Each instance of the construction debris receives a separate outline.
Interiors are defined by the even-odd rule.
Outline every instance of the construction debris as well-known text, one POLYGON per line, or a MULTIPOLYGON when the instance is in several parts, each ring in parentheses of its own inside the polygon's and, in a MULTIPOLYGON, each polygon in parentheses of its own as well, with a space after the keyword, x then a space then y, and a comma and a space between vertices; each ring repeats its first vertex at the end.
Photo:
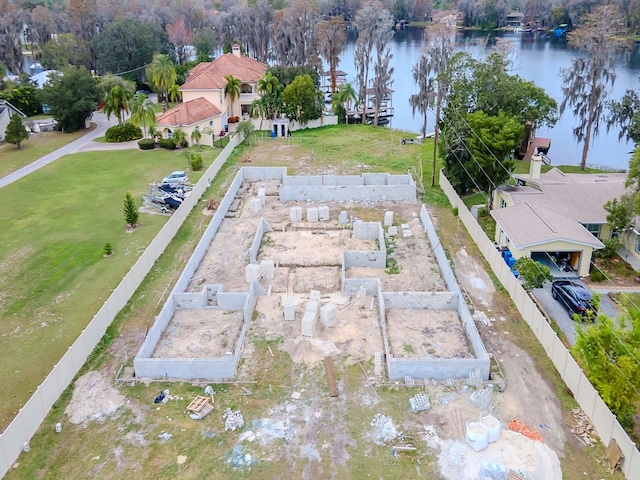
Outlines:
POLYGON ((324 358, 324 361, 326 370, 329 384, 330 396, 333 397, 338 397, 339 395, 336 380, 335 368, 333 358, 334 357, 328 356, 324 358))
POLYGON ((613 470, 619 469, 621 463, 624 458, 622 452, 615 439, 612 439, 610 443, 605 452, 605 455, 608 460, 610 465, 613 470))
POLYGON ((534 428, 528 426, 522 422, 518 420, 511 420, 508 425, 510 430, 517 432, 535 441, 543 442, 543 438, 541 434, 534 428))
POLYGON ((576 423, 576 428, 571 430, 577 438, 587 446, 591 446, 595 444, 594 439, 597 435, 594 428, 586 414, 579 408, 572 409, 571 413, 576 423))
POLYGON ((239 410, 235 411, 231 411, 228 407, 223 414, 223 419, 226 419, 225 424, 225 431, 229 430, 234 431, 243 427, 244 425, 244 420, 242 415, 239 410))
POLYGON ((426 394, 416 394, 414 397, 410 397, 409 401, 411 409, 414 413, 421 411, 430 409, 430 405, 429 396, 426 394))
POLYGON ((209 397, 203 396, 197 396, 189 404, 186 409, 190 413, 190 417, 193 419, 198 420, 202 419, 211 413, 214 409, 213 404, 208 402, 210 401, 209 397))
POLYGON ((372 436, 375 444, 382 446, 398 437, 400 434, 395 427, 391 418, 381 414, 376 414, 371 423, 373 430, 372 436))

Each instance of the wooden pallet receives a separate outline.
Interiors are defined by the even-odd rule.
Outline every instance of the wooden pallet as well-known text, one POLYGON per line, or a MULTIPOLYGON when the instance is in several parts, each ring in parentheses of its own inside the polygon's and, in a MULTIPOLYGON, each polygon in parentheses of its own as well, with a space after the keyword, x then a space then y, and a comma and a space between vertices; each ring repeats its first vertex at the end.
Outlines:
POLYGON ((209 397, 203 396, 196 396, 187 407, 186 410, 196 414, 200 412, 204 408, 208 405, 210 400, 209 397))
POLYGON ((197 419, 202 419, 208 415, 214 410, 214 406, 212 404, 208 403, 202 407, 198 412, 195 412, 190 414, 192 418, 197 419))
POLYGON ((525 477, 514 471, 510 469, 508 473, 507 480, 527 480, 526 477, 525 477))
POLYGON ((620 448, 617 443, 615 439, 612 439, 609 445, 605 451, 605 455, 609 462, 612 469, 618 469, 624 457, 620 448))

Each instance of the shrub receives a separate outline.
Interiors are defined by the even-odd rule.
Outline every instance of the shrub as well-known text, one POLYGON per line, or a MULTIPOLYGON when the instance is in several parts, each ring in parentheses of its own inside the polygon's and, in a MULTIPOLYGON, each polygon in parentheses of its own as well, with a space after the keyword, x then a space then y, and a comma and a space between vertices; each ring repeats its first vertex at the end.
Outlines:
POLYGON ((603 272, 599 269, 593 269, 590 273, 590 280, 593 282, 601 282, 605 280, 605 276, 603 272))
POLYGON ((113 254, 113 249, 110 243, 108 242, 107 241, 104 245, 103 249, 103 253, 105 256, 109 256, 113 254))
POLYGON ((127 192, 125 197, 124 204, 124 216, 126 222, 129 227, 135 227, 138 221, 139 217, 139 213, 138 208, 135 203, 131 194, 127 192))
POLYGON ((602 242, 604 244, 604 248, 600 250, 596 250, 593 255, 598 258, 609 259, 613 258, 617 254, 621 244, 618 238, 603 239, 602 242))
POLYGON ((172 150, 176 150, 176 146, 172 139, 160 139, 158 143, 159 147, 166 149, 172 150))
POLYGON ((142 139, 138 141, 139 148, 142 150, 150 150, 155 148, 155 140, 151 139, 142 139))
POLYGON ((203 162, 201 154, 197 153, 191 153, 190 157, 190 161, 191 169, 195 171, 200 171, 203 167, 203 162))
POLYGON ((110 143, 125 142, 140 139, 143 137, 142 132, 140 128, 136 127, 129 123, 127 123, 123 126, 117 125, 111 127, 106 131, 105 136, 105 140, 110 143))

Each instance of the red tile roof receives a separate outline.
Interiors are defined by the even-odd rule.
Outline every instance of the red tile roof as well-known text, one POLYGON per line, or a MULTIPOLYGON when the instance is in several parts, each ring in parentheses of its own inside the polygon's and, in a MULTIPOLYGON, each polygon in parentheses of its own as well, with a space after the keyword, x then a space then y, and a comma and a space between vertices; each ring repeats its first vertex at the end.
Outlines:
POLYGON ((222 113, 221 110, 203 97, 198 98, 181 104, 163 113, 156 118, 156 123, 160 125, 177 126, 183 126, 192 125, 219 115, 222 113))
POLYGON ((204 62, 199 64, 190 71, 190 75, 179 90, 200 90, 223 89, 227 82, 225 76, 232 75, 244 82, 256 82, 263 77, 269 66, 246 56, 237 56, 231 53, 227 53, 219 57, 212 62, 204 62))

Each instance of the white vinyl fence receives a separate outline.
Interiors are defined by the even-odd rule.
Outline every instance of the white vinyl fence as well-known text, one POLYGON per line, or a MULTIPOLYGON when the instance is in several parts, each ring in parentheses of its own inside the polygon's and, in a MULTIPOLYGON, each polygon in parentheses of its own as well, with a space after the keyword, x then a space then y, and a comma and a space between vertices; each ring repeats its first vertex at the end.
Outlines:
POLYGON ((605 446, 609 445, 612 439, 616 441, 624 456, 621 468, 626 478, 632 480, 640 480, 640 454, 632 441, 596 391, 570 353, 563 344, 530 297, 512 273, 493 243, 484 232, 446 178, 443 170, 440 174, 440 186, 447 196, 453 207, 457 207, 459 217, 495 274, 510 296, 523 318, 528 324, 554 364, 560 375, 582 409, 588 416, 605 446))
POLYGON ((234 135, 181 205, 174 213, 86 327, 19 412, 0 437, 0 476, 4 476, 20 454, 24 444, 28 442, 37 430, 52 406, 68 386, 98 343, 120 310, 125 306, 179 229, 234 149, 242 140, 241 135, 234 135))

